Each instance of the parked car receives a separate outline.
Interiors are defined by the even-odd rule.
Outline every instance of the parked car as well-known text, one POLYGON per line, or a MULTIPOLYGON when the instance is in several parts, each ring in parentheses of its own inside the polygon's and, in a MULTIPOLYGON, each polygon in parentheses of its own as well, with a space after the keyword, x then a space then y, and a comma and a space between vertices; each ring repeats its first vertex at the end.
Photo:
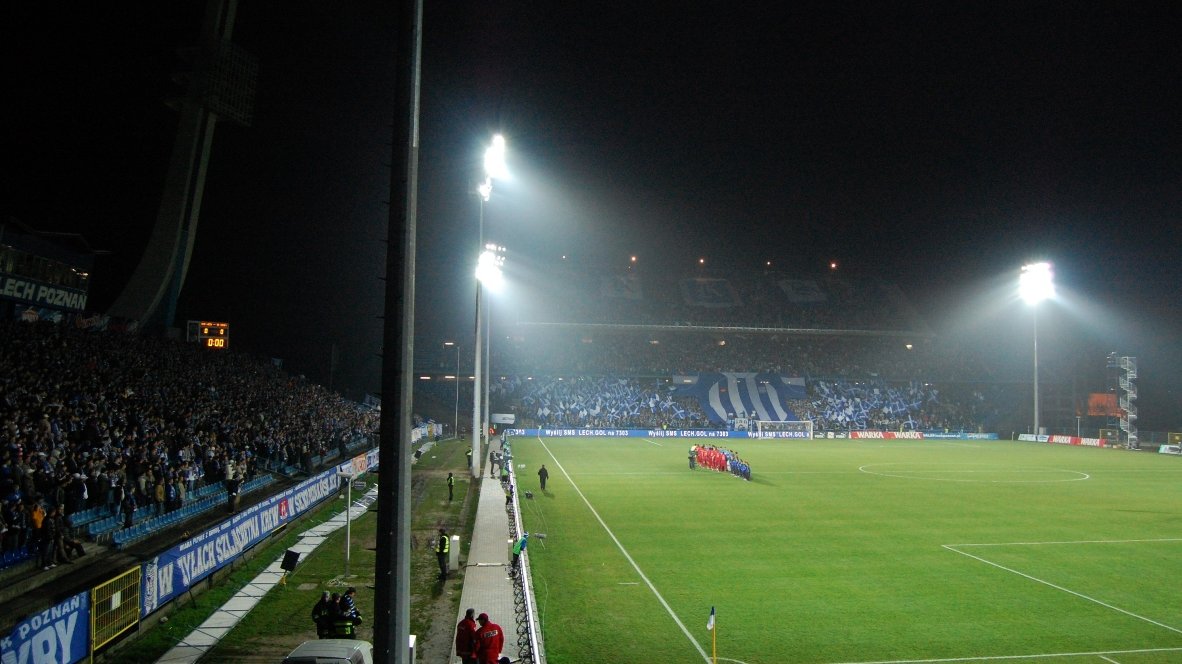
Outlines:
POLYGON ((304 642, 294 650, 283 660, 283 664, 373 664, 373 645, 369 642, 360 640, 342 639, 318 639, 304 642))

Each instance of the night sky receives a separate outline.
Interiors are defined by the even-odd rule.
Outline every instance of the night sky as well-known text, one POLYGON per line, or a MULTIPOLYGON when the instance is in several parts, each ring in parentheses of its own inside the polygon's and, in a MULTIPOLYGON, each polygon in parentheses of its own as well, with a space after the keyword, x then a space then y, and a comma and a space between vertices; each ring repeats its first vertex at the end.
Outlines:
MULTIPOLYGON (((978 324, 1028 330, 1029 313, 1016 304, 977 319, 970 309, 1031 259, 1051 260, 1068 303, 1047 305, 1048 334, 1078 332, 1143 360, 1143 428, 1182 425, 1179 283, 1182 142, 1177 105, 1182 48, 1175 32, 1182 14, 1172 3, 842 3, 710 3, 448 3, 425 1, 423 29, 417 336, 420 348, 470 336, 481 155, 494 132, 506 135, 513 180, 497 184, 485 210, 488 236, 511 248, 510 260, 543 264, 560 256, 619 269, 631 254, 647 265, 687 269, 700 256, 711 265, 756 269, 767 261, 786 272, 810 276, 834 260, 851 273, 877 275, 901 285, 938 332, 978 324)), ((342 354, 333 385, 354 397, 377 390, 394 78, 394 7, 388 2, 317 3, 241 0, 234 41, 260 59, 254 126, 217 125, 195 254, 177 317, 229 320, 235 347, 285 359, 289 368, 328 383, 331 344, 342 354)), ((136 264, 154 222, 177 117, 162 101, 180 90, 169 76, 184 67, 175 50, 195 40, 203 3, 154 3, 132 9, 25 2, 8 9, 3 29, 5 68, 3 212, 42 230, 81 232, 94 247, 110 251, 96 266, 90 302, 100 308, 112 302, 136 264)))

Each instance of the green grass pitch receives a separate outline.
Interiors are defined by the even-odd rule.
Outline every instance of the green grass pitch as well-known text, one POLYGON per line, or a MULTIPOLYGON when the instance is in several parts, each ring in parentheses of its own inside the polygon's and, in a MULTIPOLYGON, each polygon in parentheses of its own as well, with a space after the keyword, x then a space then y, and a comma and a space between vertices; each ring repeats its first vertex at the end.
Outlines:
POLYGON ((689 439, 515 438, 512 442, 523 520, 533 537, 528 548, 548 664, 583 664, 711 661, 716 643, 718 661, 752 664, 868 662, 1037 662, 1141 664, 1182 661, 1182 458, 1147 453, 1006 441, 719 440, 752 463, 753 482, 687 466, 689 439), (539 492, 536 471, 543 462, 551 472, 546 494, 539 492), (717 632, 706 629, 711 605, 717 609, 717 632))

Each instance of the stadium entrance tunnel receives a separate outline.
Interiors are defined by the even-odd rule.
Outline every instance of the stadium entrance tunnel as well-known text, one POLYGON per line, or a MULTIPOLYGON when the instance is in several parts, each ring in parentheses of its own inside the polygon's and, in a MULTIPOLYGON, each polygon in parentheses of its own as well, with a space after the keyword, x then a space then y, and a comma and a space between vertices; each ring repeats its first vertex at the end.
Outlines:
POLYGON ((872 475, 909 480, 978 483, 1049 483, 1079 481, 1090 479, 1090 475, 1084 472, 1065 469, 992 465, 952 464, 879 463, 860 466, 858 471, 872 475))

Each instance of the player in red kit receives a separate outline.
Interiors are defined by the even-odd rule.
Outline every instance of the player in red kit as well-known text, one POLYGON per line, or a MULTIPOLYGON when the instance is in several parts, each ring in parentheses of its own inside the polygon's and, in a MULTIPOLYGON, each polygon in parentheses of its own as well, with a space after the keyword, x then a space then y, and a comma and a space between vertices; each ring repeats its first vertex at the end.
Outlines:
POLYGON ((490 621, 489 616, 485 613, 481 613, 477 619, 479 626, 477 630, 477 661, 481 664, 497 664, 504 642, 504 636, 502 628, 498 625, 490 621))

